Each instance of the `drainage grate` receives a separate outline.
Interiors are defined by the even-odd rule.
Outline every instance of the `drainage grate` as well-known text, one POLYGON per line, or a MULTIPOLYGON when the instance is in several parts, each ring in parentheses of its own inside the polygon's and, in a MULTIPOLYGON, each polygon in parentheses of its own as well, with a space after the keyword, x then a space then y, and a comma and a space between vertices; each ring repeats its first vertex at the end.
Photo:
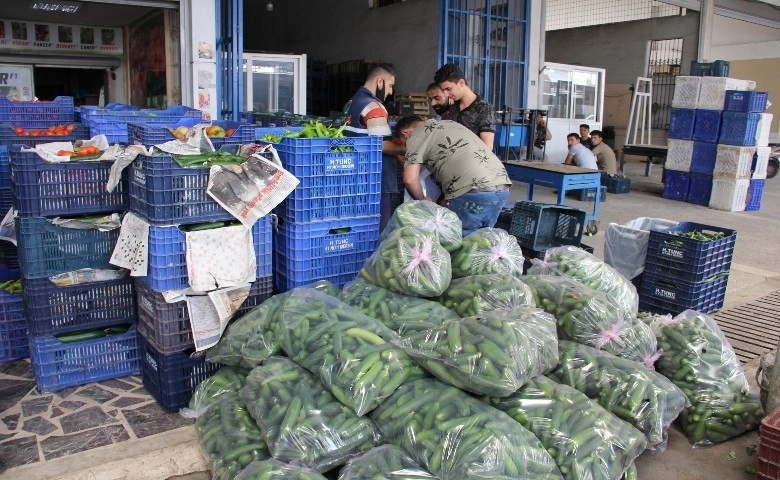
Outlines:
POLYGON ((717 312, 713 317, 724 334, 731 344, 739 360, 744 364, 754 359, 767 351, 776 351, 780 337, 780 324, 777 320, 780 316, 780 289, 766 296, 735 307, 717 312))

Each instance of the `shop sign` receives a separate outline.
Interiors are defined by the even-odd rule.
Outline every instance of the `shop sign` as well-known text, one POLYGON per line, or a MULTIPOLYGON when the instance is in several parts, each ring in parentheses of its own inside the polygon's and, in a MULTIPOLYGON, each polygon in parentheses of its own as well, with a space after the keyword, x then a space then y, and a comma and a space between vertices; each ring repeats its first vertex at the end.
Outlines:
POLYGON ((0 97, 4 97, 13 101, 28 101, 32 100, 34 95, 33 82, 33 68, 29 65, 22 65, 0 64, 0 97))
POLYGON ((0 19, 0 50, 53 52, 92 53, 106 55, 121 55, 123 51, 122 28, 84 26, 55 24, 29 21, 7 20, 0 19))

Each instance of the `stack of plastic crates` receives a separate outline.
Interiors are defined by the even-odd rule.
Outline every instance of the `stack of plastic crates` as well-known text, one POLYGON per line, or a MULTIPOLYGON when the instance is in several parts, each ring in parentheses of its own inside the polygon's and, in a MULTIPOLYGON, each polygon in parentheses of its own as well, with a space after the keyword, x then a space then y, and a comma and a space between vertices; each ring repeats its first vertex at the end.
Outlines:
POLYGON ((379 207, 381 191, 381 137, 367 136, 344 138, 284 138, 275 145, 283 166, 299 180, 301 184, 274 210, 279 218, 278 232, 275 236, 274 259, 276 270, 275 285, 276 291, 283 292, 324 278, 340 287, 354 279, 368 256, 377 249, 379 234, 379 207))
POLYGON ((761 480, 776 480, 780 479, 780 408, 765 416, 761 423, 759 437, 759 443, 757 452, 756 479, 761 480))
POLYGON ((224 131, 224 136, 209 136, 209 140, 217 151, 226 144, 247 144, 253 142, 255 133, 255 127, 249 124, 230 121, 218 121, 204 122, 197 118, 185 118, 173 123, 166 124, 157 122, 139 123, 128 123, 128 142, 149 147, 177 139, 171 131, 181 126, 190 127, 197 125, 219 126, 224 131))
POLYGON ((106 136, 109 143, 130 143, 128 128, 128 123, 150 123, 164 126, 174 124, 186 120, 195 123, 201 122, 202 111, 190 107, 182 106, 172 106, 162 110, 148 109, 140 109, 127 105, 115 104, 106 108, 82 107, 80 115, 82 124, 88 126, 90 136, 102 134, 106 136))
POLYGON ((728 229, 690 222, 682 222, 676 227, 665 229, 652 229, 649 236, 645 264, 639 295, 639 308, 643 311, 675 315, 687 309, 691 309, 706 313, 714 312, 722 307, 725 295, 736 238, 736 231, 728 229))

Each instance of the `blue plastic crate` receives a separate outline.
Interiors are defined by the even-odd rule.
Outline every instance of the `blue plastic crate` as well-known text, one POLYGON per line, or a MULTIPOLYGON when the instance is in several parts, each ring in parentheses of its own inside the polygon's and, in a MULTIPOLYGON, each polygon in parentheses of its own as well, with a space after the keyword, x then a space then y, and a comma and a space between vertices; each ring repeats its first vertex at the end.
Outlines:
POLYGON ((74 124, 72 132, 67 135, 17 135, 14 130, 14 126, 8 123, 0 123, 0 144, 10 147, 12 145, 23 145, 28 148, 33 148, 37 145, 45 143, 58 142, 73 142, 77 140, 84 140, 89 139, 89 128, 81 124, 74 124))
POLYGON ((722 112, 718 110, 712 110, 698 109, 695 111, 694 126, 692 137, 693 141, 704 142, 709 142, 715 144, 718 142, 721 120, 721 116, 722 112))
POLYGON ((121 229, 102 231, 91 229, 74 229, 54 225, 44 217, 16 217, 16 230, 19 261, 24 278, 38 278, 50 276, 83 268, 116 269, 109 262, 121 229))
POLYGON ((698 142, 694 142, 690 170, 691 173, 695 173, 708 175, 712 175, 714 168, 717 155, 717 143, 698 142))
POLYGON ((18 256, 18 251, 17 246, 10 242, 2 240, 0 240, 0 245, 2 249, 3 263, 8 267, 12 269, 19 269, 20 267, 18 256))
POLYGON ((686 201, 689 188, 690 176, 689 172, 681 172, 670 170, 665 170, 664 175, 664 186, 662 194, 663 198, 686 201))
POLYGON ((254 113, 250 112, 240 112, 239 115, 239 119, 240 123, 244 123, 252 125, 256 124, 255 123, 255 117, 254 113))
MULTIPOLYGON (((186 301, 170 303, 166 302, 161 293, 154 291, 143 282, 137 281, 136 288, 138 311, 138 331, 155 350, 163 354, 168 354, 180 352, 194 348, 190 319, 186 301)), ((258 279, 253 283, 248 296, 234 315, 232 319, 238 319, 272 296, 273 286, 273 278, 269 276, 258 279)))
POLYGON ((711 313, 721 308, 724 301, 728 279, 728 275, 720 276, 700 282, 684 282, 678 278, 653 275, 646 270, 644 271, 639 294, 639 310, 662 314, 669 314, 676 315, 688 309, 704 313, 711 313))
POLYGON ((9 150, 8 146, 4 145, 0 145, 0 188, 11 188, 10 177, 10 159, 9 150))
POLYGON ((47 278, 23 279, 23 294, 28 323, 31 335, 49 335, 136 322, 136 314, 134 284, 131 277, 127 275, 122 279, 58 287, 47 278))
POLYGON ((760 210, 762 196, 765 184, 765 179, 751 179, 747 195, 745 211, 755 211, 760 210))
POLYGON ((627 177, 610 176, 607 181, 606 189, 608 193, 619 194, 624 194, 630 192, 631 179, 627 177))
POLYGON ((750 113, 728 112, 723 111, 721 129, 718 143, 722 144, 740 146, 755 146, 757 129, 760 118, 760 113, 750 113))
POLYGON ((510 232, 513 215, 513 211, 515 202, 506 202, 499 215, 494 228, 499 228, 505 230, 506 232, 510 232))
POLYGON ((20 216, 48 216, 71 215, 115 212, 126 210, 128 203, 126 179, 121 180, 114 191, 110 193, 106 191, 112 161, 74 161, 62 163, 47 163, 34 151, 22 152, 20 146, 13 146, 10 151, 11 161, 11 177, 14 201, 20 216))
POLYGON ((691 173, 690 176, 689 188, 686 200, 687 202, 705 206, 709 205, 712 188, 712 175, 696 173, 691 173))
POLYGON ((342 220, 305 223, 300 224, 285 222, 279 226, 274 245, 275 287, 279 293, 323 279, 328 280, 339 287, 354 279, 366 260, 378 247, 379 239, 379 216, 342 220))
POLYGON ((382 138, 378 136, 365 136, 334 139, 326 138, 301 139, 284 137, 276 146, 282 165, 296 177, 300 182, 293 192, 275 208, 275 213, 288 222, 296 223, 364 217, 378 215, 381 192, 382 155, 381 150, 382 138), (352 149, 349 151, 338 151, 343 149, 352 149))
POLYGON ((730 269, 736 238, 736 231, 692 222, 682 222, 676 227, 659 230, 650 230, 645 263, 645 272, 677 278, 683 281, 692 282, 697 282, 730 269), (709 241, 697 240, 676 235, 675 232, 694 232, 722 232, 725 236, 720 240, 709 241))
POLYGON ((110 143, 121 142, 126 143, 130 142, 128 127, 128 123, 143 123, 174 124, 184 119, 197 120, 195 124, 202 119, 202 112, 191 107, 179 106, 173 106, 163 110, 148 109, 140 110, 116 109, 99 109, 91 111, 87 120, 90 128, 90 135, 104 134, 110 143))
POLYGON ((128 122, 127 127, 128 143, 142 145, 149 147, 176 139, 169 129, 175 129, 182 126, 189 128, 201 123, 200 118, 185 118, 169 124, 154 122, 146 122, 138 123, 128 122))
MULTIPOLYGON (((575 197, 580 201, 593 202, 596 197, 596 191, 595 187, 590 189, 583 189, 567 191, 567 194, 570 194, 575 197)), ((605 202, 606 198, 607 188, 600 188, 600 202, 605 202)))
POLYGON ((62 124, 73 123, 75 118, 73 97, 59 96, 52 101, 25 101, 13 102, 4 97, 0 97, 0 122, 9 122, 16 126, 35 129, 36 128, 47 127, 53 124, 62 124))
POLYGON ((0 290, 0 363, 29 357, 29 345, 27 320, 24 308, 24 302, 22 294, 13 294, 5 290, 0 290))
POLYGON ((155 225, 176 225, 236 219, 226 210, 206 193, 209 177, 210 168, 182 168, 171 155, 151 155, 139 154, 129 168, 129 210, 155 225))
MULTIPOLYGON (((185 233, 177 226, 150 226, 148 249, 149 253, 148 268, 148 275, 143 277, 137 277, 152 289, 159 292, 189 288, 186 258, 186 240, 185 233)), ((259 219, 252 227, 252 234, 257 266, 257 278, 272 276, 272 236, 271 217, 266 216, 259 219)))
POLYGON ((30 336, 30 355, 35 379, 39 390, 43 392, 55 392, 68 387, 87 384, 104 380, 139 374, 138 337, 135 325, 123 334, 110 335, 105 337, 68 343, 62 342, 53 335, 30 336))
POLYGON ((672 108, 667 133, 668 138, 688 140, 692 140, 695 120, 695 109, 676 108, 672 108))
POLYGON ((215 120, 210 123, 221 127, 226 131, 234 130, 230 136, 222 137, 210 137, 210 140, 215 149, 219 150, 224 144, 244 144, 253 143, 255 136, 255 126, 232 121, 215 120))
POLYGON ((4 217, 7 212, 9 211, 13 204, 13 196, 11 188, 10 187, 10 183, 4 187, 0 187, 0 216, 4 217))
POLYGON ((728 90, 725 97, 724 108, 725 111, 748 113, 762 113, 766 111, 768 99, 768 92, 752 91, 742 91, 728 90))
POLYGON ((552 247, 567 245, 580 245, 587 213, 583 210, 559 205, 525 201, 517 201, 514 207, 510 233, 516 236, 521 247, 538 251, 542 251, 552 247))
POLYGON ((221 368, 220 364, 207 362, 205 353, 191 358, 192 351, 179 352, 166 355, 156 351, 142 335, 138 335, 138 344, 142 381, 145 388, 163 409, 170 412, 178 411, 182 407, 187 406, 196 387, 203 381, 209 378, 221 368))
POLYGON ((263 137, 267 134, 274 136, 282 136, 288 132, 299 132, 303 130, 303 127, 295 126, 289 127, 258 127, 254 129, 255 134, 254 135, 255 139, 264 143, 279 143, 277 142, 270 142, 263 137))

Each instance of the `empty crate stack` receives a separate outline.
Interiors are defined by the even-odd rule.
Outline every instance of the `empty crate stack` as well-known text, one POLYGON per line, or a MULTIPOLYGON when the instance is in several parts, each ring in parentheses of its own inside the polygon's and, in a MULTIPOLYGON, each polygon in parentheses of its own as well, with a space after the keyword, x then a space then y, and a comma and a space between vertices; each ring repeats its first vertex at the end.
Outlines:
MULTIPOLYGON (((519 201, 514 204, 509 231, 512 235, 516 237, 528 264, 528 260, 536 258, 542 258, 548 248, 566 245, 580 246, 585 223, 586 211, 559 205, 525 201, 519 201)), ((502 220, 501 226, 507 225, 505 216, 502 220)))
POLYGON ((691 309, 706 313, 712 312, 721 308, 724 300, 737 231, 690 222, 682 222, 676 227, 665 229, 651 229, 649 237, 642 281, 639 290, 639 309, 643 311, 675 315, 687 309, 691 309))
MULTIPOLYGON (((129 211, 148 223, 148 262, 147 275, 135 277, 138 311, 138 335, 141 374, 144 386, 164 409, 174 411, 188 403, 196 385, 216 372, 220 365, 206 362, 204 355, 190 357, 195 348, 187 301, 166 302, 162 292, 184 290, 190 287, 188 271, 187 233, 202 229, 204 234, 215 228, 229 228, 244 229, 233 216, 206 193, 210 168, 182 168, 172 155, 158 151, 151 155, 139 154, 129 168, 129 211)), ((252 247, 257 267, 248 297, 232 317, 237 319, 272 295, 272 242, 271 219, 267 216, 259 219, 251 228, 252 247)), ((143 125, 135 129, 131 123, 131 135, 144 140, 155 138, 153 126, 143 125)), ((255 127, 246 124, 252 133, 255 127)))
POLYGON ((299 180, 301 184, 274 210, 279 218, 279 228, 274 238, 275 286, 280 293, 324 278, 340 287, 354 279, 366 259, 378 247, 379 231, 379 205, 381 190, 381 137, 367 136, 343 138, 283 138, 276 146, 283 166, 299 180))

